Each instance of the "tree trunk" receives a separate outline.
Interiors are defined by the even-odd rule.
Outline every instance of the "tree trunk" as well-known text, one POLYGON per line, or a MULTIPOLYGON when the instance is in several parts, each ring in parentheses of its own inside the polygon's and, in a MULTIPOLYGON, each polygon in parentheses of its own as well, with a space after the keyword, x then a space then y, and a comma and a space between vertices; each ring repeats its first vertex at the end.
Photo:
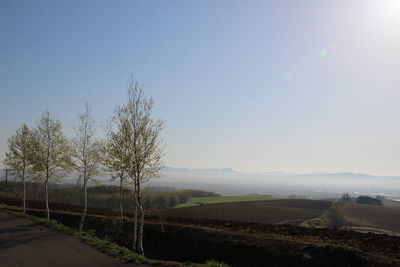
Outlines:
POLYGON ((123 212, 123 179, 121 175, 120 180, 120 215, 121 225, 123 221, 123 215, 124 217, 123 212))
POLYGON ((137 249, 139 254, 144 255, 143 242, 143 238, 144 220, 144 212, 142 202, 141 195, 139 192, 138 196, 139 194, 138 201, 139 199, 138 204, 140 212, 140 224, 138 236, 138 247, 137 249))
POLYGON ((84 207, 83 212, 79 226, 79 231, 82 231, 84 222, 86 216, 87 210, 87 181, 85 177, 84 180, 84 207))
POLYGON ((24 174, 22 179, 23 187, 23 214, 27 213, 26 212, 26 181, 25 176, 24 174))
POLYGON ((46 179, 45 182, 45 198, 46 206, 47 220, 51 219, 50 218, 49 204, 48 197, 48 179, 46 179))
POLYGON ((143 236, 144 218, 144 212, 142 202, 142 198, 140 187, 140 183, 138 180, 137 187, 137 196, 138 202, 137 200, 137 205, 140 211, 140 223, 138 231, 138 237, 137 252, 142 255, 144 255, 143 242, 143 236))
POLYGON ((120 211, 120 221, 117 234, 117 238, 118 238, 122 230, 124 216, 123 213, 123 179, 121 174, 120 179, 120 211))
POLYGON ((134 195, 134 221, 133 238, 133 244, 132 249, 135 253, 137 249, 137 221, 138 217, 137 215, 138 211, 137 198, 137 193, 136 191, 137 189, 135 184, 134 195))

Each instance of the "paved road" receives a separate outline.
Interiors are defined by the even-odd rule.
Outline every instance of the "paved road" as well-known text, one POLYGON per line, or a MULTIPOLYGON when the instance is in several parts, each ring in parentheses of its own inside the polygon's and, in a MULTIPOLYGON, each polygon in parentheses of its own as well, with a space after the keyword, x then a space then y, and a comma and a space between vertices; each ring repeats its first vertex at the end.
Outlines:
POLYGON ((139 267, 139 265, 129 264, 123 264, 118 260, 101 253, 93 248, 72 237, 55 230, 48 229, 29 220, 21 217, 0 212, 0 267, 35 267, 50 266, 61 267, 65 266, 69 267, 98 266, 139 267))

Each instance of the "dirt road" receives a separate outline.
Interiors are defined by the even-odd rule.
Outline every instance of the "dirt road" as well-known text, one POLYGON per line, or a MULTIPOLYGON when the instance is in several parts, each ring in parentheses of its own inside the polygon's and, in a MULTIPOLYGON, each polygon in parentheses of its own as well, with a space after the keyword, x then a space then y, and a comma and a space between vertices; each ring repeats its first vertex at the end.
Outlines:
POLYGON ((123 264, 118 260, 101 253, 93 248, 72 237, 57 231, 46 228, 27 219, 6 213, 0 212, 0 266, 5 267, 22 267, 27 266, 31 267, 54 266, 59 267, 66 266, 70 267, 91 266, 110 266, 139 267, 139 265, 129 264, 123 264))

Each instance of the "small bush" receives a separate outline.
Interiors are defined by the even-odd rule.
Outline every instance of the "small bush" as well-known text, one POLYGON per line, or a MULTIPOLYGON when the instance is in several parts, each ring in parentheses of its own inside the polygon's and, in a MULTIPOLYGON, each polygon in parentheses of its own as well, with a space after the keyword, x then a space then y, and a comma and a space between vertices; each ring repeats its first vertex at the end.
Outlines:
POLYGON ((328 226, 334 228, 338 228, 342 227, 345 223, 345 216, 343 208, 343 204, 339 202, 334 202, 329 209, 327 213, 328 222, 328 226))

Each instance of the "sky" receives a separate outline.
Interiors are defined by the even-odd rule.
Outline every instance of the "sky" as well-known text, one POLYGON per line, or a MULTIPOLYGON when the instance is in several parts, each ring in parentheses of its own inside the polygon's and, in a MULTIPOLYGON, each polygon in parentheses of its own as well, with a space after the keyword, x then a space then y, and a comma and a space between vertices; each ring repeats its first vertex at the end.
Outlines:
POLYGON ((167 121, 163 136, 167 144, 164 160, 166 166, 191 168, 232 168, 242 171, 283 171, 301 173, 320 171, 335 172, 357 172, 378 175, 400 175, 400 50, 400 0, 268 1, 201 0, 185 1, 99 1, 38 1, 0 0, 0 161, 4 159, 7 140, 23 122, 34 127, 45 109, 62 122, 64 132, 70 138, 86 101, 91 106, 97 123, 98 136, 103 136, 101 124, 110 117, 115 107, 124 103, 126 96, 126 83, 131 75, 143 85, 146 96, 155 98, 154 116, 167 121))

